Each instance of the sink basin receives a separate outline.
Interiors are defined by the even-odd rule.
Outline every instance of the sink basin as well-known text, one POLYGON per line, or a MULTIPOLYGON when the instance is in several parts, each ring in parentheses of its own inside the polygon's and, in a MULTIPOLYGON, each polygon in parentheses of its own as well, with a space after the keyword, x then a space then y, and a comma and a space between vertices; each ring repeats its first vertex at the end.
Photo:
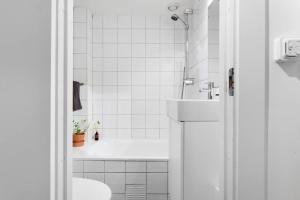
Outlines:
POLYGON ((167 100, 167 113, 169 117, 177 121, 184 122, 198 122, 205 121, 203 122, 215 121, 219 121, 219 116, 220 110, 219 105, 219 101, 213 100, 209 100, 189 99, 169 99, 171 100, 167 100))

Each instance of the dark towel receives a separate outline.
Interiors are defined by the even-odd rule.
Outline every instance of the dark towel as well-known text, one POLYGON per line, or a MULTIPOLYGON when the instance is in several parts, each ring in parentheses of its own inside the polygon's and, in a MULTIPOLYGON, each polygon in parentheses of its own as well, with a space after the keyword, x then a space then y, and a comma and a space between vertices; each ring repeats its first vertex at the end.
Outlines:
POLYGON ((80 83, 76 81, 73 81, 73 111, 81 110, 82 108, 80 97, 80 83))

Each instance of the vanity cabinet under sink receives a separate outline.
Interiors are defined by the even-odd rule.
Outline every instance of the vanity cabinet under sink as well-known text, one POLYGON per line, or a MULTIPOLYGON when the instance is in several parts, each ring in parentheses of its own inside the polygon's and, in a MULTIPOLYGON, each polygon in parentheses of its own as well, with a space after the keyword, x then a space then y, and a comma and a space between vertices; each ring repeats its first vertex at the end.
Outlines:
POLYGON ((223 156, 222 152, 223 145, 222 141, 223 141, 222 131, 220 131, 219 112, 219 101, 188 100, 177 100, 176 99, 167 101, 167 112, 170 119, 170 142, 169 179, 169 184, 170 200, 192 200, 197 199, 216 200, 221 198, 223 187, 222 181, 223 179, 223 156))

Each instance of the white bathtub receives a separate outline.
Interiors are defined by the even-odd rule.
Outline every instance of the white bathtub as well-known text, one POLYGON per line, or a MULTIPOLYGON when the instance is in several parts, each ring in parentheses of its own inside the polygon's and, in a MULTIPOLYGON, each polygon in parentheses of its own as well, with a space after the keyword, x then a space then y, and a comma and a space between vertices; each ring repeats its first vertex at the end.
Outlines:
POLYGON ((169 159, 168 146, 168 142, 165 140, 101 140, 103 141, 96 142, 92 144, 87 145, 84 147, 77 148, 73 148, 73 158, 83 160, 85 159, 90 160, 147 160, 162 161, 166 161, 169 159))

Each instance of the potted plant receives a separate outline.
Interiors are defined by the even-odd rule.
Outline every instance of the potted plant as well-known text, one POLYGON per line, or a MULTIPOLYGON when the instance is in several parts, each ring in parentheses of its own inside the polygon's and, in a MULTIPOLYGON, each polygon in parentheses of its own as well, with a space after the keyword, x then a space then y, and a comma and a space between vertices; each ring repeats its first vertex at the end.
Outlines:
POLYGON ((73 147, 79 147, 83 146, 85 142, 85 137, 87 129, 88 131, 89 125, 87 121, 88 120, 82 120, 78 122, 73 120, 73 147))

